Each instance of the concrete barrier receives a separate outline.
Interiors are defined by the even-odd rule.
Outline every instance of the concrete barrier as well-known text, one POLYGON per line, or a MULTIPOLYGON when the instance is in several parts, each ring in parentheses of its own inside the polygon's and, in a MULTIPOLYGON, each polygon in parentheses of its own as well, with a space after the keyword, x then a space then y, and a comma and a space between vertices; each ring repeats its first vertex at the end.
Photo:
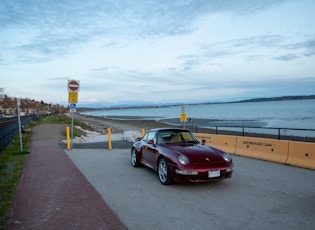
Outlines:
POLYGON ((287 164, 300 167, 311 169, 315 169, 315 143, 298 142, 290 141, 289 144, 289 148, 287 164))
POLYGON ((256 138, 235 136, 221 135, 199 133, 195 133, 195 135, 199 141, 205 140, 206 144, 220 149, 231 154, 263 160, 296 166, 311 169, 315 169, 315 143, 301 142, 268 139, 266 138, 256 138))
POLYGON ((285 164, 288 158, 289 145, 288 141, 275 140, 262 138, 239 137, 237 137, 237 141, 236 148, 234 153, 237 155, 264 160, 280 163, 285 164))
POLYGON ((220 135, 211 134, 195 133, 195 135, 201 143, 202 140, 204 140, 207 142, 204 144, 209 145, 215 147, 233 155, 236 147, 236 142, 237 138, 236 136, 220 135))

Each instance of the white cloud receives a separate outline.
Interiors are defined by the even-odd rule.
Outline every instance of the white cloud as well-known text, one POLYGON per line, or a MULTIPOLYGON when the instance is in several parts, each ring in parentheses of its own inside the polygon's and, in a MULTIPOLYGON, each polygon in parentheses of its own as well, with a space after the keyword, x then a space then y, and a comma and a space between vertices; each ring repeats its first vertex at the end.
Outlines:
POLYGON ((309 94, 315 86, 314 54, 315 26, 312 10, 315 6, 314 2, 309 0, 297 1, 285 0, 281 1, 265 0, 241 1, 226 0, 210 1, 204 0, 169 1, 165 0, 159 1, 109 1, 98 0, 92 1, 31 1, 27 2, 4 0, 0 6, 0 77, 1 85, 10 96, 31 98, 63 104, 67 103, 66 79, 77 79, 81 81, 81 89, 79 93, 79 103, 111 104, 183 102, 218 101, 257 97, 296 94, 309 94), (300 81, 306 77, 312 79, 306 84, 300 81))

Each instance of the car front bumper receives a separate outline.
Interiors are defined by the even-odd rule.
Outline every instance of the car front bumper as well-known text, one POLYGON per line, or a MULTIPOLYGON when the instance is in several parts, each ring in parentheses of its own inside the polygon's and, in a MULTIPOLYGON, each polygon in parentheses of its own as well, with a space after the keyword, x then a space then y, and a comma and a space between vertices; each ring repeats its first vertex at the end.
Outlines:
POLYGON ((221 180, 229 178, 231 178, 233 173, 233 166, 232 166, 228 168, 215 169, 211 169, 205 170, 206 169, 200 170, 185 170, 175 167, 171 169, 171 179, 177 182, 205 182, 221 180), (212 174, 212 172, 215 172, 215 175, 212 174))

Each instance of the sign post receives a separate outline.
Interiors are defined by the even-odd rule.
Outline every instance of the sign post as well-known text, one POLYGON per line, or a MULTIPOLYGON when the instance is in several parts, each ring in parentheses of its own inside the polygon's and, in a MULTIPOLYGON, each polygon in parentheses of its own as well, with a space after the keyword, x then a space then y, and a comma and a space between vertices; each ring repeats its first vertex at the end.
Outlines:
POLYGON ((21 106, 20 98, 17 98, 17 105, 18 121, 19 129, 20 145, 20 151, 23 152, 23 148, 22 135, 21 125, 20 112, 20 104, 21 106))
POLYGON ((183 124, 184 129, 185 128, 185 124, 187 121, 187 117, 185 111, 185 105, 182 105, 181 108, 180 120, 183 124))
POLYGON ((68 103, 70 104, 71 122, 71 149, 73 146, 73 113, 76 112, 76 103, 78 103, 78 94, 80 86, 80 82, 77 80, 68 80, 68 86, 67 84, 68 92, 68 103))

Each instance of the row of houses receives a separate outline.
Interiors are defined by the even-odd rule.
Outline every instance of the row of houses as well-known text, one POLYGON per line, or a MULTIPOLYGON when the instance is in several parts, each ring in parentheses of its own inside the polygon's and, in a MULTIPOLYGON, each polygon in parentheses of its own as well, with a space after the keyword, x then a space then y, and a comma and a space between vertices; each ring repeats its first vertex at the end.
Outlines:
MULTIPOLYGON (((26 115, 44 115, 60 113, 64 113, 68 111, 68 108, 66 108, 58 104, 53 104, 49 103, 49 104, 42 101, 36 101, 31 99, 25 98, 27 99, 20 99, 20 114, 21 116, 26 115)), ((17 104, 17 98, 9 97, 8 98, 5 94, 0 100, 0 117, 5 117, 16 116, 18 115, 17 104)))

